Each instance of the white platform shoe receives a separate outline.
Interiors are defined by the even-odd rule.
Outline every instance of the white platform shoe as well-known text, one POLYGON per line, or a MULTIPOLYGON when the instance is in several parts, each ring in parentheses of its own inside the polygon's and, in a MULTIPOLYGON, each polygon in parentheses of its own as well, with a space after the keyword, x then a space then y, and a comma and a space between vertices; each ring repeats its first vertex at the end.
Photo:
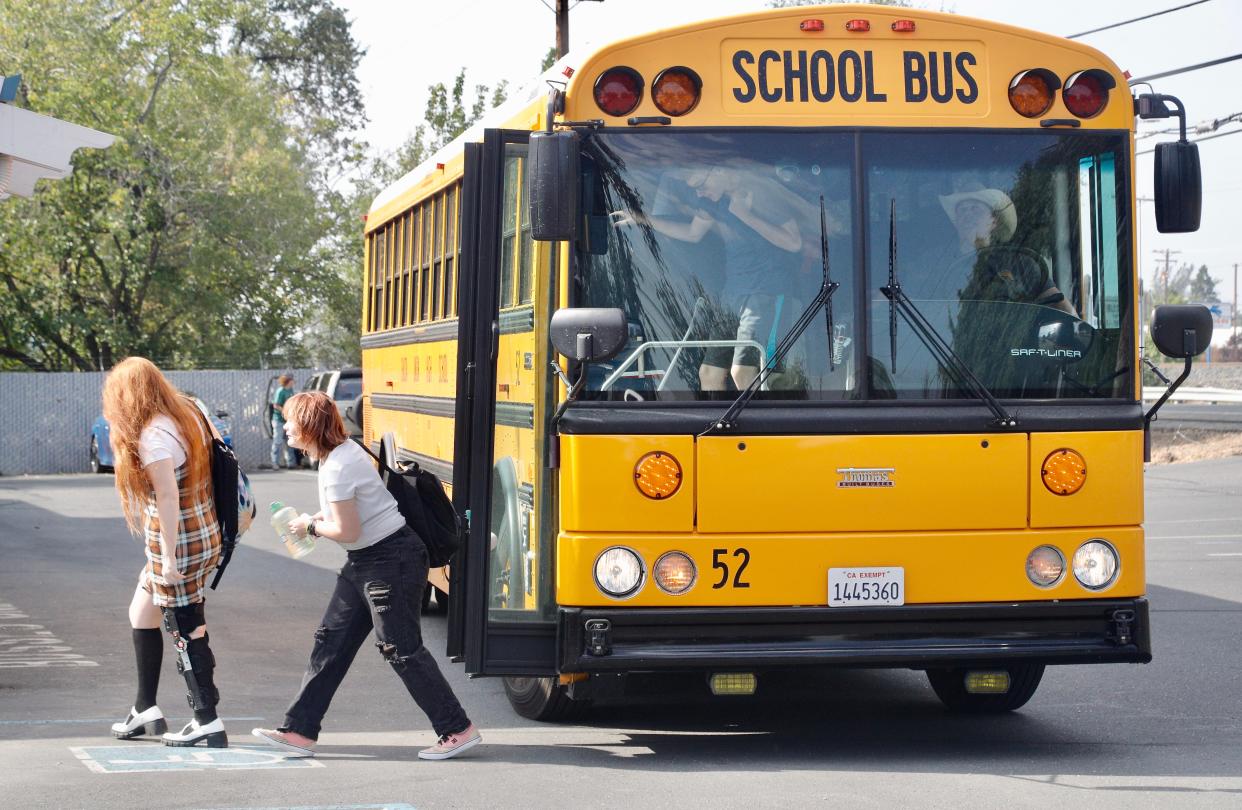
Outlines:
POLYGON ((124 721, 112 724, 111 729, 113 736, 119 739, 130 739, 140 736, 155 736, 164 734, 168 728, 166 720, 158 706, 152 706, 140 713, 133 708, 124 721))
POLYGON ((221 719, 217 718, 206 725, 199 725, 197 721, 193 719, 178 732, 170 732, 164 733, 162 738, 165 745, 179 747, 192 747, 202 744, 209 748, 228 748, 228 739, 221 719))

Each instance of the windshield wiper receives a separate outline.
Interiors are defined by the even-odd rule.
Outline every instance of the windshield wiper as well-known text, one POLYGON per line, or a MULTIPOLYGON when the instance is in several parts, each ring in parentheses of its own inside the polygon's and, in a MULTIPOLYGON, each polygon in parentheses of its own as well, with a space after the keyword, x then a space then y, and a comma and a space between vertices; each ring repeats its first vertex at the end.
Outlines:
POLYGON ((820 308, 825 307, 826 311, 830 359, 831 364, 831 345, 833 328, 831 298, 840 285, 831 280, 828 243, 826 225, 826 211, 824 199, 821 194, 820 201, 821 250, 823 277, 821 287, 810 304, 779 342, 763 367, 720 418, 711 422, 698 437, 703 437, 717 431, 731 430, 736 424, 737 418, 771 373, 809 326, 820 308))
POLYGON ((896 371, 896 317, 899 313, 942 367, 957 379, 958 384, 984 403, 995 417, 994 424, 1000 427, 1012 428, 1018 426, 1016 420, 982 382, 978 379, 965 362, 939 334, 903 291, 897 276, 896 250, 897 246, 895 209, 896 204, 893 198, 890 209, 889 284, 880 288, 890 302, 890 339, 894 375, 896 371))

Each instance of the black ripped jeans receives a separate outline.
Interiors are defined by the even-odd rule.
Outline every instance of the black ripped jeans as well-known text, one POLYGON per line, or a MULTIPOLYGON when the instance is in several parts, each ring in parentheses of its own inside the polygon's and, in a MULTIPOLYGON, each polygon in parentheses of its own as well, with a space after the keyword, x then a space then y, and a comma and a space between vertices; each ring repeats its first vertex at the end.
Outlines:
POLYGON ((335 589, 315 638, 315 642, 299 693, 286 712, 283 728, 316 740, 331 701, 366 636, 374 628, 377 647, 402 680, 413 699, 430 720, 437 736, 459 732, 471 723, 429 651, 423 645, 420 627, 421 600, 428 573, 428 555, 420 538, 406 527, 372 546, 348 554, 348 560, 338 574, 335 589))

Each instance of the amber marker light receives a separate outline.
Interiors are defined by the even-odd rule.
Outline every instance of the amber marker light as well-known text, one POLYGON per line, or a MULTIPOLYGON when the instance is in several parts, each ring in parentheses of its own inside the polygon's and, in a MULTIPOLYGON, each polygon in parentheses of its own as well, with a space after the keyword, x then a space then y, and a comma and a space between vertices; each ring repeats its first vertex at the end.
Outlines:
POLYGON ((635 466, 634 478, 639 491, 648 498, 660 500, 670 497, 678 491, 682 480, 681 464, 672 456, 659 450, 644 455, 635 466))
POLYGON ((677 595, 687 592, 693 585, 696 578, 696 569, 693 562, 688 555, 679 551, 672 551, 666 553, 659 558, 653 568, 653 576, 659 588, 670 595, 677 595))
POLYGON ((1043 462, 1041 474, 1044 485, 1054 494, 1064 496, 1071 495, 1079 491, 1085 483, 1087 471, 1085 460, 1082 455, 1072 449, 1061 448, 1048 455, 1043 462))
POLYGON ((689 68, 679 66, 667 68, 658 75, 652 85, 652 99, 656 107, 666 114, 674 117, 684 115, 696 107, 700 99, 702 83, 698 75, 689 68))
POLYGON ((1025 117, 1032 118, 1042 115, 1051 107, 1055 98, 1055 91, 1060 88, 1060 82, 1054 74, 1044 69, 1032 69, 1017 74, 1011 81, 1008 93, 1010 103, 1014 110, 1025 117))

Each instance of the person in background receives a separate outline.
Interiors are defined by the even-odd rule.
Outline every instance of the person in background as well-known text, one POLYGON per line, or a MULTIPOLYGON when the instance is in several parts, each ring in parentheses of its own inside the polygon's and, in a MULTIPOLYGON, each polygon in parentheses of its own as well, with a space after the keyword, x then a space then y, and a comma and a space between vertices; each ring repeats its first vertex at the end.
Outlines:
POLYGON ((205 584, 219 562, 222 540, 215 512, 210 473, 209 426, 193 402, 179 394, 152 362, 133 356, 116 365, 107 376, 103 392, 103 411, 111 426, 110 440, 115 456, 115 479, 125 518, 131 532, 144 535, 147 560, 131 600, 129 615, 137 665, 138 691, 127 719, 112 725, 112 734, 119 739, 162 733, 165 745, 227 747, 227 736, 216 710, 220 695, 214 684, 215 659, 209 645, 205 613, 205 584), (156 702, 163 649, 161 618, 178 651, 178 669, 186 680, 194 717, 181 731, 164 733, 168 725, 156 702))
POLYGON ((270 405, 272 436, 270 459, 273 468, 293 468, 297 466, 294 454, 288 443, 286 432, 286 419, 284 413, 284 407, 293 394, 293 378, 288 375, 281 375, 278 380, 279 385, 273 395, 270 405))
POLYGON ((367 634, 374 628, 378 648, 432 724, 439 741, 418 753, 419 759, 444 760, 474 747, 482 740, 422 640, 419 622, 429 563, 424 542, 410 529, 365 451, 348 438, 335 403, 322 391, 296 393, 284 406, 289 442, 318 462, 319 511, 313 515, 302 515, 290 524, 295 534, 326 538, 339 544, 348 553, 321 623, 299 691, 278 729, 254 728, 255 737, 294 756, 312 756, 329 705, 367 634))

